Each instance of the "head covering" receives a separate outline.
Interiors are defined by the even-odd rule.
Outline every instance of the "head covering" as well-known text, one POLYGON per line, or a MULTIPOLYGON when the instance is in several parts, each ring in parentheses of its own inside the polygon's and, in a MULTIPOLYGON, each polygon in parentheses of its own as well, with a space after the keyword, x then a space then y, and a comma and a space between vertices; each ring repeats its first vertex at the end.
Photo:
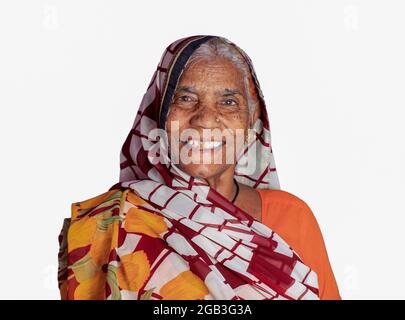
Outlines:
MULTIPOLYGON (((179 79, 189 58, 201 44, 216 36, 192 36, 175 41, 167 47, 154 74, 141 103, 131 130, 128 135, 121 150, 120 159, 120 182, 126 182, 136 179, 150 179, 171 185, 179 182, 184 185, 193 186, 190 182, 196 180, 173 167, 169 158, 166 164, 157 163, 152 157, 150 152, 152 145, 156 145, 158 141, 152 141, 148 136, 153 129, 164 127, 168 109, 179 79), (176 175, 181 175, 182 179, 175 180, 176 175)), ((262 110, 259 118, 254 125, 255 135, 238 161, 234 177, 240 182, 253 188, 266 189, 279 189, 279 183, 271 145, 271 140, 269 124, 264 98, 251 61, 243 50, 225 38, 221 37, 216 37, 235 47, 244 58, 249 68, 256 87, 262 110), (255 170, 253 174, 247 163, 255 163, 255 170)), ((198 181, 199 185, 204 182, 198 181)))
MULTIPOLYGON (((239 182, 255 188, 266 189, 279 189, 279 184, 271 146, 270 130, 265 101, 251 61, 244 51, 225 38, 209 35, 200 35, 183 38, 174 42, 167 47, 159 63, 140 105, 135 120, 122 148, 120 158, 120 182, 112 187, 130 188, 135 194, 144 200, 143 204, 137 204, 137 208, 162 216, 168 228, 159 235, 168 249, 176 254, 177 262, 173 264, 173 269, 184 269, 184 264, 204 282, 209 291, 207 299, 317 299, 317 274, 304 265, 296 253, 277 234, 223 197, 205 182, 183 172, 168 159, 167 163, 156 163, 152 150, 159 142, 150 138, 149 133, 155 128, 164 128, 169 105, 182 72, 189 58, 198 47, 205 42, 216 37, 235 47, 245 59, 255 84, 262 108, 260 116, 254 125, 255 135, 253 139, 244 151, 236 166, 235 177, 239 182), (247 170, 246 165, 248 161, 256 161, 256 170, 252 173, 247 170)), ((145 245, 141 250, 148 251, 145 245)))

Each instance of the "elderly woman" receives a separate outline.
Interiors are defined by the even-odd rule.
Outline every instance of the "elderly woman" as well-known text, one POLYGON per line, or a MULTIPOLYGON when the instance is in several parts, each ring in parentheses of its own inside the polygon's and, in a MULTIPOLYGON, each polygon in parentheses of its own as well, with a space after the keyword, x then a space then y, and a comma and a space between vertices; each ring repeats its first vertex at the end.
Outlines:
POLYGON ((143 98, 132 128, 122 147, 120 169, 120 181, 107 192, 91 199, 72 204, 72 217, 65 220, 59 239, 60 246, 58 279, 62 299, 340 299, 339 293, 319 227, 313 214, 304 201, 289 193, 280 190, 270 141, 270 134, 265 102, 251 61, 244 51, 225 38, 216 36, 193 36, 178 40, 167 47, 143 98))

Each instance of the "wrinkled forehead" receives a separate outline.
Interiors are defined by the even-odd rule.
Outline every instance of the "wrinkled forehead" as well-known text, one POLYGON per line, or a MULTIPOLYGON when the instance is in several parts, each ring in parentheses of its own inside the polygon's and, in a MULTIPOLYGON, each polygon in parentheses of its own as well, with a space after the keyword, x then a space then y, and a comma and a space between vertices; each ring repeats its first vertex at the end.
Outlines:
MULTIPOLYGON (((220 38, 216 36, 195 36, 191 37, 180 39, 169 45, 162 56, 156 74, 156 79, 152 79, 152 83, 155 80, 160 94, 159 115, 159 127, 164 128, 170 103, 173 96, 182 73, 186 67, 187 63, 195 51, 204 43, 214 38, 220 38)), ((264 99, 251 61, 244 51, 228 40, 221 37, 222 40, 235 47, 244 59, 247 65, 253 80, 253 86, 255 86, 259 97, 264 106, 264 99)))
POLYGON ((207 80, 212 80, 212 84, 219 85, 228 82, 232 82, 236 84, 243 84, 251 78, 246 70, 246 66, 241 67, 240 63, 236 63, 225 57, 203 56, 196 57, 192 57, 186 65, 183 70, 177 83, 176 91, 183 82, 195 86, 198 84, 205 84, 207 80))

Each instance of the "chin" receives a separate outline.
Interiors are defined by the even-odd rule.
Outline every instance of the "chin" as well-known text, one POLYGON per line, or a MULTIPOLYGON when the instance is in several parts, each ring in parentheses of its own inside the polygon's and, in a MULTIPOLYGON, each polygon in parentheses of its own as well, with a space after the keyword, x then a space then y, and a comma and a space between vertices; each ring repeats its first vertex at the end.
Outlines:
POLYGON ((228 169, 229 169, 229 165, 223 164, 188 164, 186 165, 181 165, 180 167, 184 172, 193 177, 199 178, 204 180, 209 179, 213 177, 221 175, 222 173, 228 169))

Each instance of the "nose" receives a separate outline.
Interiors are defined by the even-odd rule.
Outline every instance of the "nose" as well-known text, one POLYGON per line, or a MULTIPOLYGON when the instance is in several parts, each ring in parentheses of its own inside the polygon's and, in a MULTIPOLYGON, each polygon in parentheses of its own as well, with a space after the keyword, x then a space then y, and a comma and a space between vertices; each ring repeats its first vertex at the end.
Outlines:
POLYGON ((208 129, 220 128, 220 115, 214 104, 215 103, 211 103, 205 102, 207 103, 200 102, 194 114, 190 119, 190 125, 197 128, 208 129))

